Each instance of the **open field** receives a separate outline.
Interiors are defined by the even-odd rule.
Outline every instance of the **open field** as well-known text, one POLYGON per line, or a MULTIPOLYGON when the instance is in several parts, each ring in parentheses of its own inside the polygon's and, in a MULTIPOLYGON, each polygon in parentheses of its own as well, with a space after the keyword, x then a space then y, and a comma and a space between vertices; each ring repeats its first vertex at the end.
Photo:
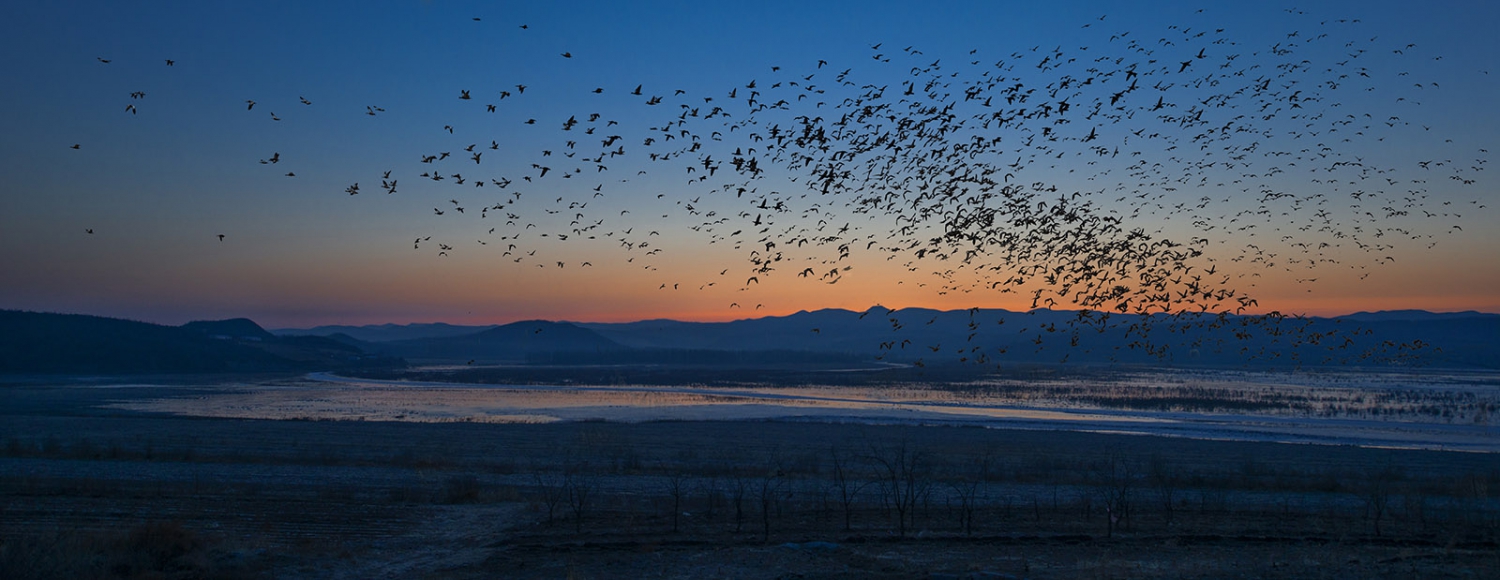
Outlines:
POLYGON ((547 423, 206 418, 138 410, 152 400, 211 401, 218 396, 295 388, 301 377, 224 377, 214 380, 163 378, 118 387, 119 382, 14 381, 0 389, 0 577, 433 577, 835 577, 1222 578, 1493 577, 1500 560, 1500 464, 1493 454, 969 426, 807 421, 558 421, 547 423))

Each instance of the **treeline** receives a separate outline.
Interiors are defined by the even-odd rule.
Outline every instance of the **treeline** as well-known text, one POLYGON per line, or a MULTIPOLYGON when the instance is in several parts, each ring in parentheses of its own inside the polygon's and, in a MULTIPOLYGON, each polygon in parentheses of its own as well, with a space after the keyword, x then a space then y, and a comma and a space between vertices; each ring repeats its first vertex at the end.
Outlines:
POLYGON ((712 458, 686 455, 670 460, 644 460, 616 441, 567 451, 554 464, 510 465, 520 494, 545 513, 543 533, 603 534, 628 529, 633 533, 754 535, 763 542, 818 533, 841 537, 945 534, 956 537, 1019 533, 1076 534, 1105 539, 1120 534, 1197 534, 1350 536, 1405 542, 1445 542, 1494 549, 1500 534, 1500 468, 1439 475, 1413 472, 1397 465, 1287 466, 1262 463, 1250 457, 1208 468, 1159 454, 1112 451, 1083 458, 1008 455, 994 447, 959 453, 897 437, 831 444, 820 452, 771 450, 750 458, 712 458))

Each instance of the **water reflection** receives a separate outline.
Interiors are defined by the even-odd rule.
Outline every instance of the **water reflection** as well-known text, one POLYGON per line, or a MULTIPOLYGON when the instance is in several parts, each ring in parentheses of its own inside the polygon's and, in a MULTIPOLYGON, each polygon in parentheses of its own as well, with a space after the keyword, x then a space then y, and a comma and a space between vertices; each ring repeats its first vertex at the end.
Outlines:
MULTIPOLYGON (((1005 385, 967 390, 934 389, 916 385, 901 387, 842 387, 814 385, 797 387, 729 388, 644 386, 606 386, 484 385, 355 379, 316 372, 300 381, 277 384, 246 384, 200 396, 127 401, 114 405, 119 408, 197 416, 249 419, 301 419, 379 421, 516 423, 593 420, 632 422, 667 420, 803 420, 890 423, 966 424, 1010 428, 1080 430, 1220 439, 1255 440, 1500 452, 1500 437, 1487 425, 1296 416, 1280 416, 1276 413, 1244 414, 1087 408, 1074 400, 1025 399, 1005 385)), ((1250 394, 1280 386, 1253 377, 1235 377, 1224 383, 1250 394)), ((1130 384, 1128 378, 1120 384, 1092 385, 1093 392, 1104 392, 1130 384)), ((1048 392, 1034 384, 1028 392, 1048 392)))

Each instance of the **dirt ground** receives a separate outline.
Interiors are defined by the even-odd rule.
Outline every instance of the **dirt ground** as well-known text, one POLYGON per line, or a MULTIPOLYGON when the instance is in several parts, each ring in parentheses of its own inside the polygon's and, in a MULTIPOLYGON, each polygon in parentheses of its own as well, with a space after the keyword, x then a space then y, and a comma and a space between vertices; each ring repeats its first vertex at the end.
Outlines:
POLYGON ((18 578, 974 578, 1500 578, 1500 461, 1486 454, 1215 441, 1054 431, 756 421, 639 423, 571 422, 540 425, 200 419, 109 408, 124 399, 201 396, 217 387, 156 381, 154 387, 100 388, 86 384, 0 384, 0 577, 18 578), (891 478, 892 459, 909 467, 891 478))

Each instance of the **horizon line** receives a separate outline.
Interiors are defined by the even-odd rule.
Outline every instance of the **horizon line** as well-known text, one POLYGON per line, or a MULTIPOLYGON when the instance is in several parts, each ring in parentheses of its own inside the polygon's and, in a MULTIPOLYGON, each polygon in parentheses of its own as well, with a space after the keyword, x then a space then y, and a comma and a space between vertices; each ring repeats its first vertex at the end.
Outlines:
MULTIPOLYGON (((867 313, 883 307, 888 313, 906 310, 922 310, 939 313, 965 312, 971 310, 1025 314, 1040 312, 1062 312, 1075 313, 1083 310, 1100 311, 1089 309, 1063 309, 1041 308, 1026 310, 1010 310, 1003 308, 968 308, 942 309, 914 306, 893 309, 876 303, 862 311, 836 307, 797 310, 789 313, 715 320, 700 320, 663 317, 652 317, 623 321, 596 321, 563 319, 523 318, 502 322, 471 324, 456 323, 439 320, 403 322, 389 322, 358 324, 342 323, 317 324, 309 326, 282 326, 267 328, 249 316, 233 316, 225 318, 193 318, 181 324, 173 324, 141 319, 83 312, 71 312, 0 308, 0 312, 16 312, 48 314, 89 316, 145 323, 171 327, 196 322, 212 322, 241 319, 248 320, 269 331, 296 330, 309 330, 322 327, 363 327, 433 325, 440 324, 458 327, 495 327, 525 322, 541 322, 575 324, 629 324, 660 321, 699 324, 720 324, 774 318, 785 318, 799 314, 832 311, 852 313, 867 313)), ((1488 312, 1474 309, 1456 310, 1432 310, 1417 308, 1408 309, 1366 310, 1334 315, 1312 315, 1274 311, 1238 313, 1223 312, 1229 316, 1263 316, 1277 314, 1291 318, 1339 319, 1353 316, 1409 312, 1438 315, 1471 314, 1486 316, 1500 316, 1500 312, 1488 312)), ((1218 316, 1220 312, 1185 312, 1121 313, 1112 311, 1105 313, 1111 316, 1207 315, 1218 316)))

